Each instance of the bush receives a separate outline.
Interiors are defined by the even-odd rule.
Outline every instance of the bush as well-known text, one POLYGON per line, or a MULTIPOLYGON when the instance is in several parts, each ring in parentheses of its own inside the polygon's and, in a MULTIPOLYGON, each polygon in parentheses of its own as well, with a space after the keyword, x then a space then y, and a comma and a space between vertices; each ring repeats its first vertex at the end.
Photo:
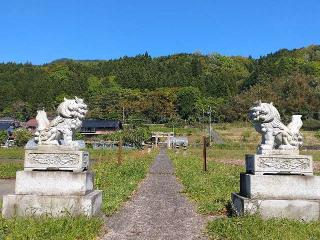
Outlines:
POLYGON ((32 133, 29 131, 25 129, 21 128, 20 128, 16 130, 15 130, 14 134, 15 138, 15 142, 17 146, 25 146, 28 141, 32 138, 32 133))
POLYGON ((306 130, 314 131, 315 130, 319 130, 320 128, 320 121, 318 120, 312 119, 308 119, 304 121, 303 124, 303 129, 306 130))
POLYGON ((8 135, 7 136, 7 131, 3 130, 4 131, 0 131, 0 144, 4 144, 6 142, 8 135))
POLYGON ((85 140, 85 136, 79 132, 76 132, 74 136, 74 139, 77 140, 85 140))
POLYGON ((151 133, 149 129, 145 127, 136 127, 138 128, 126 129, 122 131, 115 132, 111 134, 103 135, 102 138, 103 140, 118 141, 122 138, 123 142, 123 143, 132 145, 138 148, 142 148, 142 143, 150 139, 151 137, 151 133))

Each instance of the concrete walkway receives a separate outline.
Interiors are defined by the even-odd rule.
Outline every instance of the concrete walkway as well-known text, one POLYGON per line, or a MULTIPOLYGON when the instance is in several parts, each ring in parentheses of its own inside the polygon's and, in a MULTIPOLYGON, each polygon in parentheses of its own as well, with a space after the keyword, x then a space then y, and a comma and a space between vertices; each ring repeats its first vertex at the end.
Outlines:
POLYGON ((161 149, 153 164, 150 169, 148 177, 144 180, 131 200, 126 203, 122 210, 106 220, 108 233, 104 237, 104 239, 111 240, 141 239, 156 240, 160 239, 167 240, 178 240, 207 239, 202 233, 205 222, 195 211, 194 207, 181 193, 182 187, 173 174, 174 170, 171 162, 166 154, 165 149, 161 149))
POLYGON ((2 200, 3 195, 10 194, 10 193, 14 193, 15 183, 15 179, 0 179, 0 199, 2 200))

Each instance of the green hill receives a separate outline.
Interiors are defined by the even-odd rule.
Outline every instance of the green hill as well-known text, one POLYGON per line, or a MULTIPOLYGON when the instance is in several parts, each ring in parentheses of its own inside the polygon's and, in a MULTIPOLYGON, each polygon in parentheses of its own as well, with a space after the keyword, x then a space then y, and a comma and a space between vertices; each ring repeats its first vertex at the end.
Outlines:
POLYGON ((285 117, 297 111, 306 114, 319 111, 320 99, 320 46, 314 45, 304 48, 289 50, 283 49, 257 59, 235 56, 223 56, 218 54, 204 55, 198 53, 190 54, 185 53, 153 58, 146 53, 133 57, 124 57, 112 60, 74 60, 63 58, 41 66, 26 64, 4 63, 0 64, 0 115, 5 116, 10 116, 25 120, 34 117, 37 109, 43 107, 53 114, 57 105, 63 98, 76 96, 83 97, 90 107, 89 117, 98 118, 121 118, 123 109, 127 119, 140 119, 146 122, 162 122, 186 120, 191 121, 200 121, 204 112, 211 106, 216 121, 232 121, 245 119, 248 107, 256 100, 273 101, 285 117))

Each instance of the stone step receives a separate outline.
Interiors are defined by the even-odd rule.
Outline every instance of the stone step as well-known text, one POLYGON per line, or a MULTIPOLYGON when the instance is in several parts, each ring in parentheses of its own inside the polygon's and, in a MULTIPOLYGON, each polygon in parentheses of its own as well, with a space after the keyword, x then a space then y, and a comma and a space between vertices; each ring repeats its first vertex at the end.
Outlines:
POLYGON ((307 200, 295 199, 297 200, 289 199, 285 200, 285 199, 280 200, 272 199, 251 199, 241 196, 236 193, 232 193, 232 199, 233 207, 237 215, 250 214, 259 214, 262 218, 266 219, 271 218, 283 218, 299 220, 306 221, 314 221, 320 219, 320 200, 307 200))
POLYGON ((15 190, 15 194, 45 195, 59 195, 57 196, 66 195, 85 195, 88 191, 92 191, 93 189, 94 176, 92 172, 87 171, 83 172, 52 171, 17 171, 16 176, 15 190))
POLYGON ((68 215, 76 216, 75 215, 95 216, 100 214, 102 201, 102 191, 98 190, 95 190, 90 192, 83 196, 51 196, 29 195, 21 195, 13 194, 5 195, 3 199, 3 205, 2 214, 4 218, 10 218, 16 216, 37 216, 44 215, 54 217, 58 217, 68 215))
POLYGON ((240 195, 248 198, 271 199, 316 199, 320 200, 320 176, 314 176, 292 175, 256 175, 241 173, 240 176, 240 195))

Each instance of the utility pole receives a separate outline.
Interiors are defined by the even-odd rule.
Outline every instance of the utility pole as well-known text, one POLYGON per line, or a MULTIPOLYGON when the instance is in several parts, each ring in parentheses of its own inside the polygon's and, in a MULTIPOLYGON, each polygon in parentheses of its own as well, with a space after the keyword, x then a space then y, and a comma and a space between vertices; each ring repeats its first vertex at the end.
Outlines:
POLYGON ((119 144, 118 147, 118 154, 117 158, 118 162, 118 165, 121 165, 122 163, 122 149, 123 141, 121 136, 118 143, 119 144))
POLYGON ((212 111, 210 106, 209 111, 209 146, 211 146, 211 115, 212 111))
POLYGON ((203 136, 203 171, 207 171, 207 149, 206 136, 203 136))
POLYGON ((205 118, 204 109, 202 109, 202 117, 203 127, 203 131, 205 135, 205 118))
POLYGON ((175 136, 174 129, 174 123, 173 126, 173 138, 175 136))
POLYGON ((125 122, 125 109, 123 106, 122 111, 122 119, 124 125, 125 122))

